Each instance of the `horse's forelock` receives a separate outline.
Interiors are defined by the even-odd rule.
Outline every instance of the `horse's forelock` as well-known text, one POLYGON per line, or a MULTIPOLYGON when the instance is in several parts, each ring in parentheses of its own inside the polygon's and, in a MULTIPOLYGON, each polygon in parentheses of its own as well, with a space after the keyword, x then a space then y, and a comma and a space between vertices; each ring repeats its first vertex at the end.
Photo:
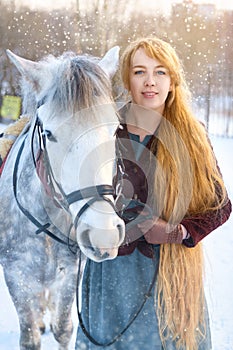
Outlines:
POLYGON ((57 106, 60 106, 64 110, 70 110, 73 112, 91 107, 97 104, 104 103, 111 101, 111 88, 110 83, 106 76, 96 62, 96 61, 86 57, 77 56, 63 62, 60 70, 60 74, 55 76, 56 82, 56 87, 54 91, 53 100, 57 106))
MULTIPOLYGON (((48 71, 51 71, 51 81, 47 88, 43 89, 44 85, 40 94, 40 99, 44 98, 48 101, 51 101, 54 109, 58 111, 67 111, 71 113, 98 105, 112 102, 111 91, 111 85, 109 80, 103 70, 99 67, 97 58, 88 55, 78 56, 71 52, 68 52, 57 58, 51 55, 44 58, 41 61, 48 71)), ((34 114, 37 106, 36 97, 36 93, 26 79, 23 79, 21 85, 23 100, 23 113, 34 114)), ((48 78, 45 70, 45 79, 48 78)))

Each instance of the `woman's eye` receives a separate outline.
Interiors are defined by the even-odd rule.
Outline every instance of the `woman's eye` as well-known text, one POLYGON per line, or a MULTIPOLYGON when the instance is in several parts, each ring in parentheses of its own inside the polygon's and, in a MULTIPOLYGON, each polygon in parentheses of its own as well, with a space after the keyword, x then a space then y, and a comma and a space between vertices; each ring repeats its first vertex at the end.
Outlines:
POLYGON ((160 75, 166 75, 166 72, 162 70, 159 70, 155 72, 157 73, 155 74, 160 75))
POLYGON ((57 142, 57 140, 55 136, 54 136, 50 130, 45 130, 44 132, 48 140, 53 142, 57 142))
POLYGON ((136 71, 135 70, 135 75, 140 75, 144 73, 144 71, 140 70, 136 71))

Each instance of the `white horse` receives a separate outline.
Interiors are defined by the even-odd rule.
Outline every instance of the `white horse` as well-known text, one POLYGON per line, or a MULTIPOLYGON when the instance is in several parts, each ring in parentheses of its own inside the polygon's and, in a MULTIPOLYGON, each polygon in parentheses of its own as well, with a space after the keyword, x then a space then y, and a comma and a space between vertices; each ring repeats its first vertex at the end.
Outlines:
POLYGON ((111 95, 110 77, 115 73, 118 65, 119 47, 114 47, 101 60, 88 56, 76 56, 69 52, 58 58, 50 56, 39 62, 33 62, 17 56, 8 50, 7 54, 23 76, 22 89, 24 97, 24 108, 34 115, 15 142, 8 156, 0 181, 0 262, 3 267, 6 283, 18 314, 20 327, 20 350, 37 350, 41 348, 41 333, 44 329, 43 318, 47 305, 51 313, 51 328, 60 350, 67 350, 72 333, 71 309, 76 289, 78 252, 82 251, 85 256, 97 262, 117 257, 118 249, 124 239, 125 225, 115 210, 112 183, 114 173, 115 151, 115 131, 118 125, 118 120, 111 95))

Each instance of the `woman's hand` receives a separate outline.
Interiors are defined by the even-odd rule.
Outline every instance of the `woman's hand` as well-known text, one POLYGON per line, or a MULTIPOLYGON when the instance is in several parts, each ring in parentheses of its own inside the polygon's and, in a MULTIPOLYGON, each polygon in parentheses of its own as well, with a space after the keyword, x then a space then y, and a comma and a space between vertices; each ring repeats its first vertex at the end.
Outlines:
POLYGON ((187 232, 185 228, 180 224, 176 225, 172 225, 163 220, 159 218, 155 218, 152 220, 145 220, 144 222, 140 223, 137 225, 138 227, 144 235, 145 238, 148 243, 153 244, 174 243, 181 244, 183 240, 187 236, 187 232))

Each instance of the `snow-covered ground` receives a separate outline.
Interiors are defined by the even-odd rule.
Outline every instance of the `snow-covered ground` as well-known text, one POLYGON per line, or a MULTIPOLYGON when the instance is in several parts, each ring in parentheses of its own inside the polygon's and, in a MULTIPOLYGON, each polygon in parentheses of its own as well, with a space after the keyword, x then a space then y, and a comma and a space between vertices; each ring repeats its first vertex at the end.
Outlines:
MULTIPOLYGON (((203 240, 206 259, 206 294, 210 312, 213 346, 213 350, 233 350, 233 261, 232 257, 233 245, 233 214, 226 224, 216 230, 203 240)), ((0 350, 18 350, 19 328, 16 313, 4 281, 2 270, 0 267, 0 350)), ((233 154, 233 139, 222 138, 218 137, 210 137, 222 171, 225 182, 230 197, 233 201, 233 154)), ((57 350, 56 343, 48 330, 42 338, 42 350, 57 350)), ((75 331, 70 348, 74 350, 75 331)), ((75 309, 74 304, 73 315, 76 326, 77 324, 75 309)))
MULTIPOLYGON (((213 345, 213 350, 233 350, 233 261, 232 257, 233 241, 233 213, 229 219, 224 225, 213 232, 203 240, 205 250, 206 262, 206 291, 211 321, 213 345)), ((233 138, 230 139, 218 137, 210 137, 223 175, 230 199, 233 203, 233 154, 232 156, 233 138)))

